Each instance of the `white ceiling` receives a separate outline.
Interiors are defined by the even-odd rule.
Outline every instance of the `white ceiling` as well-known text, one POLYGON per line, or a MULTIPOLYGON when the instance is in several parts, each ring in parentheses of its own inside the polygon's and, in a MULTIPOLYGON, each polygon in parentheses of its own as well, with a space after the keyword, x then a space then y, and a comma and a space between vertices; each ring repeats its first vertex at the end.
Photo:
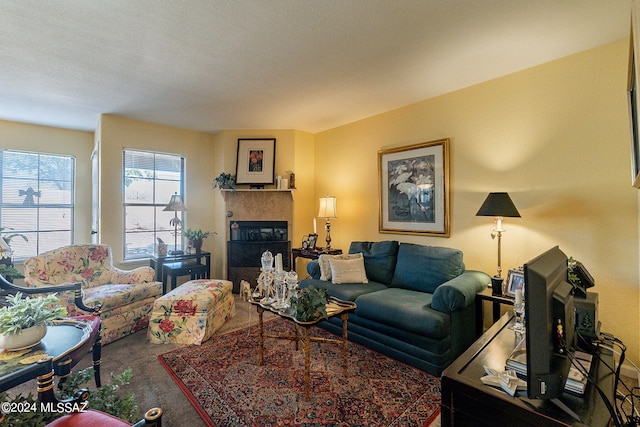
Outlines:
POLYGON ((629 36, 630 0, 146 0, 1 0, 0 7, 0 119, 94 131, 101 113, 206 132, 228 129, 294 129, 317 132, 442 94, 629 36))

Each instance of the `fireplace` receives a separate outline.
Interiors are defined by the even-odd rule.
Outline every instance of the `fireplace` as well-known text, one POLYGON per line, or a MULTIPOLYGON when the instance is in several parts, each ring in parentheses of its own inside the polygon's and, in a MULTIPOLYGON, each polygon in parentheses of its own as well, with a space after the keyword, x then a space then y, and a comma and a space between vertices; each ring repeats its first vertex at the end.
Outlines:
POLYGON ((283 260, 283 268, 287 270, 290 268, 290 258, 291 246, 288 236, 288 221, 231 221, 229 225, 229 238, 227 252, 227 279, 233 282, 233 292, 238 293, 240 289, 240 280, 246 280, 253 288, 260 273, 260 261, 262 253, 268 250, 274 255, 281 253, 283 260))

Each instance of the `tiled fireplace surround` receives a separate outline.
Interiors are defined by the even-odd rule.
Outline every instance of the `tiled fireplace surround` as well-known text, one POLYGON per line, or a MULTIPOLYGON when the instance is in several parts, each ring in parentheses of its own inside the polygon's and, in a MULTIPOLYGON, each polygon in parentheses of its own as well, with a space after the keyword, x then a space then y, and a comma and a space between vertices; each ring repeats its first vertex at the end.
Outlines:
MULTIPOLYGON (((289 241, 292 237, 293 211, 293 196, 291 191, 263 190, 238 190, 236 191, 224 191, 223 195, 225 203, 225 210, 227 213, 225 224, 225 241, 229 243, 230 237, 230 225, 235 221, 287 221, 289 241)), ((255 269, 248 269, 246 272, 247 280, 253 274, 255 274, 255 269)), ((239 283, 234 282, 234 292, 239 292, 239 283)), ((255 282, 250 284, 255 287, 255 282)), ((238 274, 243 275, 244 271, 238 274)), ((229 276, 229 280, 234 279, 229 276)), ((259 258, 257 262, 259 266, 259 258)))

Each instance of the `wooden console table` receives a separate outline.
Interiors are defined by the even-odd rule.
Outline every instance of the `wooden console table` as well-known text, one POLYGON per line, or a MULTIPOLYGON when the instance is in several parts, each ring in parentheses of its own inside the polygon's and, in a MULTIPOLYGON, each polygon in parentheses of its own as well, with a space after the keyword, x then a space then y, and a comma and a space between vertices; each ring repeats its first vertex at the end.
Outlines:
MULTIPOLYGON (((516 345, 516 333, 507 327, 513 322, 513 313, 509 312, 503 316, 464 353, 453 362, 442 374, 442 392, 441 415, 442 426, 494 426, 498 425, 529 426, 609 426, 610 416, 605 404, 593 384, 589 383, 583 396, 573 395, 565 392, 559 399, 580 417, 584 423, 578 422, 549 401, 529 399, 525 396, 512 397, 502 390, 482 384, 480 379, 484 374, 484 365, 500 371, 504 370, 506 359, 516 345)), ((601 360, 592 372, 598 385, 609 399, 613 403, 614 376, 603 363, 613 366, 613 355, 605 350, 601 350, 600 355, 601 360)))
POLYGON ((320 255, 328 254, 329 255, 337 255, 343 253, 341 249, 331 249, 327 251, 324 251, 323 248, 308 249, 300 248, 292 248, 292 266, 296 266, 295 262, 297 257, 314 260, 314 259, 318 259, 320 255))

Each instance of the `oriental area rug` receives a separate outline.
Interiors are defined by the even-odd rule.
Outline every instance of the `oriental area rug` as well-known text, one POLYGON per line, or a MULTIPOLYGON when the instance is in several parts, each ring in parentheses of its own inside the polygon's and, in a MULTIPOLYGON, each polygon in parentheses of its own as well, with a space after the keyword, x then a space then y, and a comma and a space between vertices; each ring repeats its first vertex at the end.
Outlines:
MULTIPOLYGON (((304 399, 304 355, 301 344, 297 351, 292 341, 265 338, 264 365, 258 365, 258 326, 251 327, 215 336, 200 346, 189 346, 158 355, 160 361, 208 425, 218 427, 239 426, 338 426, 423 427, 437 421, 441 397, 440 380, 434 376, 354 343, 349 343, 348 378, 343 376, 341 346, 329 343, 311 343, 311 391, 310 402, 304 399)), ((265 322, 265 334, 291 334, 294 330, 292 322, 279 318, 265 322)), ((314 327, 311 334, 328 338, 336 338, 321 328, 314 327)))

